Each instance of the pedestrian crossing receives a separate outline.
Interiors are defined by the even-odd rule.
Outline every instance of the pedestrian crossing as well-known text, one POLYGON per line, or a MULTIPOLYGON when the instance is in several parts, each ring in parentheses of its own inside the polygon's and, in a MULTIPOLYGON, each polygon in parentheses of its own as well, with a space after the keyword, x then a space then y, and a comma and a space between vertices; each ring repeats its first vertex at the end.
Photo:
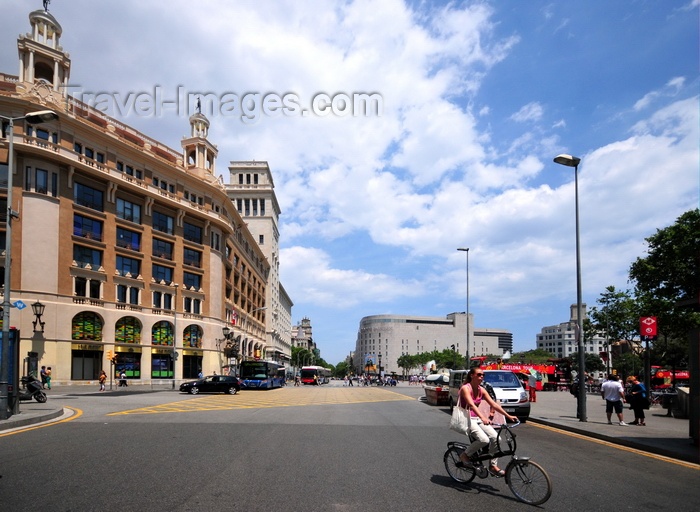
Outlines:
POLYGON ((389 402, 402 401, 413 401, 415 398, 381 388, 311 386, 297 387, 292 386, 274 390, 244 390, 236 395, 200 395, 169 403, 109 413, 108 416, 162 414, 264 408, 297 407, 321 405, 343 405, 359 403, 389 402))

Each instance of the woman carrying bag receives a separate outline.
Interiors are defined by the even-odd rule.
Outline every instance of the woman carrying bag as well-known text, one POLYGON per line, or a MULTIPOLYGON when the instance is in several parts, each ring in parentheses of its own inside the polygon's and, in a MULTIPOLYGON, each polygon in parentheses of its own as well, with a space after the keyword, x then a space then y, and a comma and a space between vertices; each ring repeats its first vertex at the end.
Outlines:
MULTIPOLYGON (((482 385, 485 372, 480 368, 473 368, 468 371, 466 382, 460 389, 457 407, 463 406, 469 412, 469 430, 468 434, 473 440, 468 449, 460 455, 460 464, 466 466, 470 464, 470 457, 483 447, 489 445, 489 453, 493 455, 497 450, 496 442, 497 432, 491 425, 492 421, 488 413, 483 412, 479 407, 483 401, 487 403, 492 411, 502 413, 508 420, 517 421, 516 417, 510 415, 492 398, 482 385)), ((504 476, 505 472, 498 467, 492 457, 489 471, 496 476, 504 476)))
POLYGON ((630 395, 630 406, 634 413, 635 419, 630 425, 646 426, 645 421, 645 415, 644 410, 649 408, 649 402, 646 389, 643 383, 635 376, 630 376, 627 380, 628 383, 632 385, 629 395, 630 395))

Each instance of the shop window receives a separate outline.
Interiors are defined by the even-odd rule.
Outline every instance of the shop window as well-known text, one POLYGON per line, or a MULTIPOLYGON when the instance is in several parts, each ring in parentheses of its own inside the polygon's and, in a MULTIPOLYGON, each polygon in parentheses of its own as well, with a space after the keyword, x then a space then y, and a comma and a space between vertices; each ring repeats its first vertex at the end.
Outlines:
POLYGON ((102 341, 102 332, 103 326, 101 318, 96 313, 90 312, 82 312, 73 317, 72 323, 72 340, 85 340, 102 341))
POLYGON ((116 322, 115 329, 115 343, 122 343, 141 344, 141 331, 142 327, 140 321, 134 317, 129 316, 121 318, 116 322))
POLYGON ((184 329, 183 334, 183 346, 186 347, 197 348, 201 348, 202 339, 203 333, 201 328, 197 325, 189 325, 184 329))

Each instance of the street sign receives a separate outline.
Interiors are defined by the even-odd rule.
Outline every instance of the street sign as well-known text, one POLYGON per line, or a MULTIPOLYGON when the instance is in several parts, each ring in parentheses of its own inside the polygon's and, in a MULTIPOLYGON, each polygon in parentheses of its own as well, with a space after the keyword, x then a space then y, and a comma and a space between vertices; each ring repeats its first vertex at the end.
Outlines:
POLYGON ((27 307, 25 303, 23 301, 19 300, 18 300, 11 304, 19 310, 21 310, 27 307))
POLYGON ((657 335, 657 321, 656 317, 640 317, 640 335, 652 337, 657 335))

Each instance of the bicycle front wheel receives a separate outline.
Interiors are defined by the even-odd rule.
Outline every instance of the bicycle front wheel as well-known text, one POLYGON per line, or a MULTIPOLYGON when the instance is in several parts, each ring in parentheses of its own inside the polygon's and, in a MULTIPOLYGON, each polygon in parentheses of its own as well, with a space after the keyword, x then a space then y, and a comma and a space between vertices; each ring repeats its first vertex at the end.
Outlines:
POLYGON ((552 489, 551 481, 547 473, 539 464, 529 461, 512 461, 508 466, 506 470, 506 481, 512 493, 522 502, 532 505, 539 505, 545 502, 551 497, 552 489))
POLYGON ((471 482, 474 478, 476 473, 473 467, 458 467, 457 465, 460 461, 460 455, 462 450, 456 447, 452 446, 444 453, 444 464, 447 471, 451 478, 457 482, 462 483, 466 483, 471 482))

